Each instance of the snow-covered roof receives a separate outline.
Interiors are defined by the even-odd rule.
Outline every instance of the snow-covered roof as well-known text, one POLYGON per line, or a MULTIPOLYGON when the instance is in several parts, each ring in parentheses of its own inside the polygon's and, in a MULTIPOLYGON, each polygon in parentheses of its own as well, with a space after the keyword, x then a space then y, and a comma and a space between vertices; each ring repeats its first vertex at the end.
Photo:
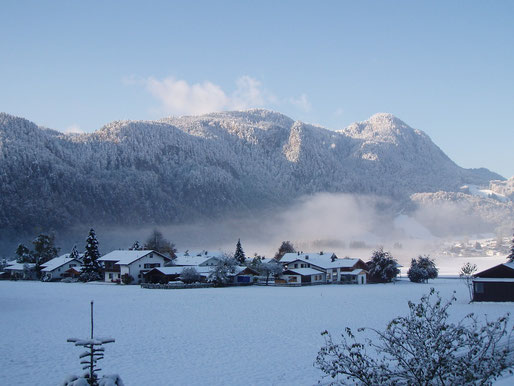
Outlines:
POLYGON ((170 259, 162 255, 157 252, 150 250, 116 250, 109 253, 98 259, 100 261, 115 261, 117 265, 128 265, 152 252, 157 254, 169 260, 170 259))
MULTIPOLYGON (((173 266, 169 267, 158 267, 152 268, 159 271, 165 275, 178 275, 182 274, 183 270, 187 268, 192 268, 189 266, 173 266)), ((202 275, 206 275, 210 273, 212 269, 212 267, 194 267, 198 273, 202 275)))
POLYGON ((31 269, 35 267, 35 264, 33 263, 16 263, 18 262, 10 264, 4 268, 4 271, 11 270, 20 270, 20 271, 24 270, 24 266, 26 265, 29 269, 31 269))
POLYGON ((332 260, 333 253, 326 253, 322 254, 318 253, 304 253, 300 254, 296 253, 286 253, 279 262, 284 263, 290 263, 299 260, 306 263, 320 267, 324 269, 343 268, 350 268, 354 266, 360 260, 357 258, 348 258, 346 257, 341 259, 337 258, 333 261, 332 260))
POLYGON ((173 264, 179 266, 197 266, 204 263, 208 260, 212 258, 219 259, 220 257, 221 256, 209 255, 203 255, 199 256, 180 256, 174 259, 173 260, 173 264))
POLYGON ((502 264, 509 268, 512 269, 514 269, 514 262, 509 262, 502 264))
POLYGON ((365 270, 361 269, 354 269, 353 271, 347 272, 341 272, 341 275, 350 275, 352 276, 362 274, 360 273, 365 273, 365 270))
POLYGON ((473 279, 473 282, 514 282, 514 278, 482 278, 478 277, 473 279))
POLYGON ((312 268, 298 268, 296 269, 290 269, 286 270, 300 275, 305 276, 316 275, 324 273, 320 271, 312 268))
POLYGON ((45 272, 50 272, 70 262, 75 261, 80 264, 81 263, 77 260, 73 258, 69 258, 70 254, 67 254, 54 258, 43 264, 42 265, 43 269, 41 270, 45 272))

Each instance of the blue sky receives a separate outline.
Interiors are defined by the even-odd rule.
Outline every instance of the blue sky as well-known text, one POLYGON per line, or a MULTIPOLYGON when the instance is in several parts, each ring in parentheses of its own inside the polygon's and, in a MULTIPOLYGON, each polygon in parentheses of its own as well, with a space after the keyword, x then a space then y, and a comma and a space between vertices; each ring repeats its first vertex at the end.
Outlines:
POLYGON ((22 116, 44 126, 61 130, 92 131, 115 119, 157 119, 165 116, 254 107, 265 107, 285 113, 293 118, 335 129, 366 119, 376 112, 391 112, 413 127, 423 130, 458 164, 465 167, 487 167, 507 177, 514 175, 514 1, 227 1, 45 1, 19 1, 3 0, 0 18, 0 111, 22 116))

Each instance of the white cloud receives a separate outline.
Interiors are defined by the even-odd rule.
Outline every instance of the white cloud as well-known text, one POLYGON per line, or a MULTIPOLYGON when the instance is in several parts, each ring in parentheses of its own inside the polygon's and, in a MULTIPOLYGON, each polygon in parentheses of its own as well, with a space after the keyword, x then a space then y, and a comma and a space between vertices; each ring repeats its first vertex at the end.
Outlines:
POLYGON ((290 98, 290 103, 297 107, 306 112, 310 112, 311 108, 312 108, 311 104, 308 99, 307 94, 303 93, 298 97, 294 98, 290 98))
POLYGON ((161 104, 162 110, 167 113, 174 114, 190 114, 195 115, 224 110, 239 110, 257 107, 262 107, 269 103, 273 103, 274 97, 263 90, 260 82, 252 77, 246 75, 237 79, 235 91, 229 94, 223 90, 220 86, 208 81, 201 83, 190 84, 184 80, 179 80, 172 77, 168 77, 161 80, 152 77, 141 81, 134 80, 134 78, 128 78, 123 81, 127 84, 143 83, 146 88, 161 104))

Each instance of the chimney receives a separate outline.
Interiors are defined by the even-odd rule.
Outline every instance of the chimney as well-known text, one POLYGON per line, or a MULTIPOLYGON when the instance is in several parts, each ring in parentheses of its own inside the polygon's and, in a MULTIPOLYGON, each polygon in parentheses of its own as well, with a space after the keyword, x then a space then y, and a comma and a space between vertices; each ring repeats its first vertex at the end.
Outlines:
POLYGON ((307 256, 306 254, 305 259, 308 260, 309 258, 308 254, 307 256))

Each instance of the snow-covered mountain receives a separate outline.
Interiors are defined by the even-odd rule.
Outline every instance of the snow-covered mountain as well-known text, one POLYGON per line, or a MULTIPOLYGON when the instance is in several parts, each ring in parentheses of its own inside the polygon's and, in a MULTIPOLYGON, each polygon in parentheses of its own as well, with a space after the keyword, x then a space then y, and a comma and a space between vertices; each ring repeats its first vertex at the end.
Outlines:
POLYGON ((0 229, 32 232, 37 229, 60 229, 78 224, 136 225, 178 222, 201 217, 213 218, 232 212, 251 213, 256 210, 288 205, 300 196, 323 192, 339 192, 387 196, 396 201, 408 200, 411 195, 418 192, 457 191, 464 184, 487 186, 490 180, 504 180, 500 176, 486 169, 463 169, 450 160, 422 131, 413 129, 391 114, 376 114, 366 121, 353 124, 343 130, 335 131, 293 120, 279 113, 258 109, 245 111, 217 113, 193 117, 166 118, 159 121, 115 121, 90 134, 66 134, 42 128, 27 120, 2 113, 0 117, 0 229))

